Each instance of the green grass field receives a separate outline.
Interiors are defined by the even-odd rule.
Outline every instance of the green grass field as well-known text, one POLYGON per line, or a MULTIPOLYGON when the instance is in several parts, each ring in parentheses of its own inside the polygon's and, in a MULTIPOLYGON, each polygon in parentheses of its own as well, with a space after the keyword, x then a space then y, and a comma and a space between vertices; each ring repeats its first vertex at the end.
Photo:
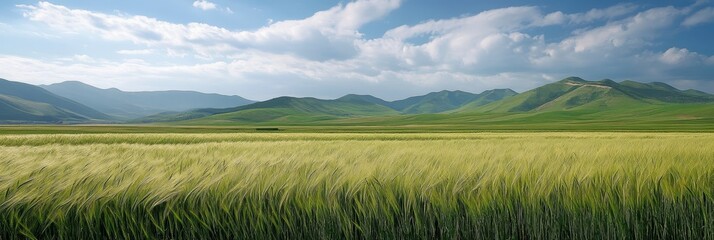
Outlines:
POLYGON ((714 135, 710 133, 568 133, 431 133, 409 134, 312 133, 128 134, 6 134, 0 140, 0 239, 30 238, 91 239, 220 239, 231 238, 254 239, 552 239, 714 239, 714 135))

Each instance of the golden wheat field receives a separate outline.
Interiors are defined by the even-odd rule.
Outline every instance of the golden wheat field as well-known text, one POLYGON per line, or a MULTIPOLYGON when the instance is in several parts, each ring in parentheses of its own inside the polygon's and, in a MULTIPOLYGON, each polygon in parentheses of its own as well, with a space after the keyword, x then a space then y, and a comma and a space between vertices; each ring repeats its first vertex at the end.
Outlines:
POLYGON ((171 239, 224 238, 259 239, 563 239, 642 239, 663 238, 714 239, 714 134, 680 133, 467 133, 413 134, 244 133, 240 134, 88 134, 66 135, 0 135, 0 239, 31 238, 91 239, 96 238, 136 239, 147 238, 171 239))

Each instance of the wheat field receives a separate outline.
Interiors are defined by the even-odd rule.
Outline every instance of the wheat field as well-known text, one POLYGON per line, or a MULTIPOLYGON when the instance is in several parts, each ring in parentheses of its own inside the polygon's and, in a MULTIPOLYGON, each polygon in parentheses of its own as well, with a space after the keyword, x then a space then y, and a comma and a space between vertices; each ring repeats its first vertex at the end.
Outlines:
POLYGON ((238 134, 88 134, 66 135, 0 135, 0 239, 351 239, 660 239, 665 238, 714 239, 714 134, 680 133, 467 133, 415 134, 242 133, 238 134))

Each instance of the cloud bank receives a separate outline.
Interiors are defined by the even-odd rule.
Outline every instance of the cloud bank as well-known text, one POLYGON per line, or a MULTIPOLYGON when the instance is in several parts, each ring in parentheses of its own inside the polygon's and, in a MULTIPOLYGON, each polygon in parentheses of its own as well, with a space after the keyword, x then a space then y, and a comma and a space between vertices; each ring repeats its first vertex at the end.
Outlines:
MULTIPOLYGON (((6 78, 44 83, 66 80, 81 80, 101 86, 116 86, 128 89, 146 88, 150 89, 183 88, 243 95, 259 100, 281 95, 335 97, 347 93, 368 93, 391 99, 442 89, 458 89, 477 92, 488 89, 509 87, 521 91, 570 75, 577 75, 592 79, 607 78, 668 82, 681 87, 696 86, 711 91, 714 87, 707 79, 713 75, 714 57, 692 51, 683 46, 658 46, 660 35, 681 26, 686 28, 706 24, 714 20, 714 9, 697 5, 679 8, 669 6, 644 9, 634 4, 623 4, 578 13, 546 12, 541 7, 529 6, 500 8, 450 19, 437 19, 392 28, 379 37, 367 38, 360 31, 365 25, 382 19, 403 4, 398 0, 361 0, 338 5, 303 19, 276 21, 255 30, 233 30, 201 23, 172 23, 145 16, 100 13, 43 2, 33 5, 19 5, 25 18, 36 24, 46 25, 58 34, 74 35, 89 34, 109 42, 132 43, 140 50, 116 49, 119 58, 87 62, 0 55, 0 64, 7 67, 0 71, 6 78), (153 62, 141 58, 157 55, 169 59, 189 56, 199 60, 192 63, 153 62), (566 37, 554 38, 546 33, 545 28, 573 29, 566 37)), ((206 10, 215 9, 216 5, 207 1, 195 1, 192 6, 206 10)))

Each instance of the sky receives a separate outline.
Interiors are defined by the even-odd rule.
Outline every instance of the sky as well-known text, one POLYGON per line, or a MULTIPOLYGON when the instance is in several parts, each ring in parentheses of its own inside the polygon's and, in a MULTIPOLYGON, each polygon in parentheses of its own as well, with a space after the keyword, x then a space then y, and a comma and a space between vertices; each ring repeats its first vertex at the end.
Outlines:
POLYGON ((255 100, 265 100, 280 96, 336 98, 346 94, 368 94, 391 100, 443 90, 459 90, 477 93, 494 88, 509 88, 521 92, 570 76, 578 76, 588 80, 612 79, 618 81, 665 82, 681 89, 692 88, 714 93, 714 6, 710 1, 536 1, 514 0, 492 1, 455 0, 437 1, 415 0, 367 0, 345 1, 310 0, 146 0, 40 1, 5 0, 0 5, 0 78, 34 84, 48 84, 71 80, 80 81, 102 88, 117 88, 128 91, 169 90, 191 90, 240 96, 255 100))

